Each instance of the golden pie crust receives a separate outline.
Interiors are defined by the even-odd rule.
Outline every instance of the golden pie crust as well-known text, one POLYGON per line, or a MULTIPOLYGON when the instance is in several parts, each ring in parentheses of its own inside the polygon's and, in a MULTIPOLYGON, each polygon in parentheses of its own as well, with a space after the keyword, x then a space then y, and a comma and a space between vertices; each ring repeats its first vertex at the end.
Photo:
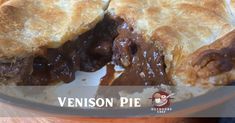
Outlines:
POLYGON ((65 42, 74 38, 78 35, 94 27, 96 23, 100 21, 103 17, 104 11, 107 7, 109 0, 0 0, 0 59, 3 60, 18 57, 24 57, 30 54, 38 53, 41 49, 45 48, 56 48, 60 46, 65 42))

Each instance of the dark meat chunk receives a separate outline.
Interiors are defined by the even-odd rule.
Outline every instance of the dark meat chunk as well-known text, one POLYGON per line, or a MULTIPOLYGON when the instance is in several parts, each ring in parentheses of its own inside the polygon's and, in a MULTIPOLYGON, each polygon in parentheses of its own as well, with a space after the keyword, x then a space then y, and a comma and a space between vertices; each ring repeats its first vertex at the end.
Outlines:
POLYGON ((57 50, 55 49, 48 49, 48 53, 47 57, 48 61, 48 65, 50 72, 51 77, 51 81, 62 81, 66 83, 73 81, 75 78, 75 72, 72 66, 71 60, 70 59, 66 59, 66 57, 61 53, 57 50))
POLYGON ((0 81, 3 83, 18 83, 22 81, 23 80, 23 76, 25 76, 27 75, 32 71, 33 57, 28 57, 23 59, 9 60, 8 62, 0 63, 0 81))
POLYGON ((112 57, 112 51, 113 41, 118 34, 117 29, 118 26, 121 22, 121 20, 114 20, 106 16, 102 22, 96 25, 96 27, 92 30, 91 30, 80 36, 76 39, 77 41, 77 45, 78 47, 76 53, 74 54, 74 58, 79 59, 80 63, 80 70, 90 72, 96 71, 111 61, 112 57))
POLYGON ((47 85, 47 82, 50 81, 50 76, 48 71, 49 71, 48 65, 48 61, 45 58, 41 57, 36 57, 35 59, 34 57, 33 66, 33 72, 29 74, 24 76, 23 79, 24 80, 20 83, 17 84, 19 85, 47 85))

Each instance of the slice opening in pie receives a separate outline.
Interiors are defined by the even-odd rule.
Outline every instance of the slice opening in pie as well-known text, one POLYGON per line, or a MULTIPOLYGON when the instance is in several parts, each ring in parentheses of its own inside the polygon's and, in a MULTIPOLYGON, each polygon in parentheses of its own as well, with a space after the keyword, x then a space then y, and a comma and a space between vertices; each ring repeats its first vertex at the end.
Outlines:
POLYGON ((103 82, 99 83, 102 85, 147 85, 170 84, 167 79, 165 70, 164 57, 161 52, 153 44, 145 42, 141 35, 137 34, 133 30, 123 19, 110 17, 107 13, 101 22, 100 22, 92 29, 79 36, 75 39, 67 42, 58 48, 45 48, 43 52, 38 55, 29 56, 29 57, 7 62, 0 65, 2 74, 0 78, 4 79, 14 81, 19 85, 46 85, 61 81, 67 83, 73 81, 75 78, 75 72, 79 70, 87 72, 93 72, 101 68, 107 64, 113 64, 118 65, 124 68, 124 70, 120 76, 113 81, 103 82))

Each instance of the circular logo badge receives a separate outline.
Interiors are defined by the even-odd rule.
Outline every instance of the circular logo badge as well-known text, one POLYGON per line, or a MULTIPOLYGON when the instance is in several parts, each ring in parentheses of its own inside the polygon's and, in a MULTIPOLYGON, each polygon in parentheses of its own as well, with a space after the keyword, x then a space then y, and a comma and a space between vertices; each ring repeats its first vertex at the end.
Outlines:
POLYGON ((157 91, 159 92, 155 92, 150 99, 152 100, 152 103, 155 108, 166 108, 170 106, 170 98, 171 100, 170 96, 174 95, 173 94, 169 94, 163 91, 157 91))

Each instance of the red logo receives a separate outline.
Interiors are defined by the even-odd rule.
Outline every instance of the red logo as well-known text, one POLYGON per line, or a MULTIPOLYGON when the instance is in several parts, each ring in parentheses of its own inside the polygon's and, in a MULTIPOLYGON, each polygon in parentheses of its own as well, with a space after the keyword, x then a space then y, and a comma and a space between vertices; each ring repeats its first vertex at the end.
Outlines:
POLYGON ((168 108, 170 105, 171 104, 170 99, 174 99, 170 97, 174 95, 174 93, 170 94, 167 93, 163 91, 157 91, 159 92, 155 92, 152 96, 151 98, 148 98, 152 100, 152 103, 153 107, 157 109, 162 108, 168 108))

